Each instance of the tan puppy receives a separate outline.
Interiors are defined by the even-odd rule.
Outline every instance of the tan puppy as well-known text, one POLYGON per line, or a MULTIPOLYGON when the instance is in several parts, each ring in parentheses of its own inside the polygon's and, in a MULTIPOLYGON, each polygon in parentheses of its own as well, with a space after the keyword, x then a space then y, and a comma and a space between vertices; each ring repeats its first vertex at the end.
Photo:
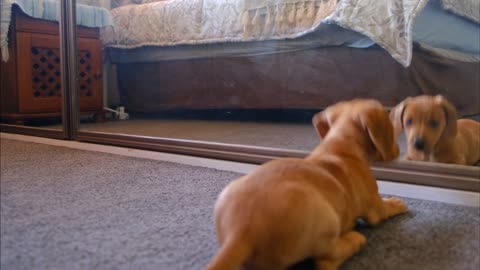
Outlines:
POLYGON ((396 135, 399 135, 404 129, 407 140, 407 153, 405 158, 409 160, 430 161, 468 165, 473 165, 480 160, 480 123, 473 120, 465 119, 457 120, 457 114, 453 105, 440 95, 436 96, 425 96, 411 97, 404 100, 391 111, 390 116, 394 126, 396 135))
POLYGON ((215 206, 215 222, 220 249, 206 269, 211 270, 234 270, 242 266, 246 269, 282 270, 306 258, 314 258, 318 269, 336 269, 347 259, 358 251, 366 242, 366 238, 360 233, 353 231, 357 218, 364 218, 368 223, 375 224, 392 216, 407 211, 402 201, 396 198, 383 199, 379 196, 376 181, 370 169, 369 160, 391 161, 400 154, 394 138, 393 128, 387 113, 379 102, 371 100, 355 100, 348 102, 341 102, 316 115, 313 119, 313 123, 323 141, 306 159, 288 158, 280 159, 268 162, 253 172, 230 183, 220 195, 215 206))

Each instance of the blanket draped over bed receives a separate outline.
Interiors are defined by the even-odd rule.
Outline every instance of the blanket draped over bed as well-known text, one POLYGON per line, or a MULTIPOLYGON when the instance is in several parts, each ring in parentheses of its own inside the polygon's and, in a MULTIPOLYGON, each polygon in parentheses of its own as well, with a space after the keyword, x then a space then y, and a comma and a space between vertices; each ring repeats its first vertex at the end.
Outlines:
POLYGON ((103 40, 107 46, 119 48, 135 48, 145 46, 167 46, 185 44, 203 44, 219 42, 242 42, 296 38, 316 30, 322 22, 338 24, 366 35, 383 47, 398 61, 405 66, 410 65, 412 52, 412 27, 415 16, 423 9, 427 0, 312 0, 171 0, 138 5, 124 6, 111 10, 116 26, 106 28, 103 33, 103 40))
POLYGON ((444 8, 453 12, 454 13, 474 21, 478 23, 480 23, 480 1, 478 0, 442 0, 442 4, 444 8))

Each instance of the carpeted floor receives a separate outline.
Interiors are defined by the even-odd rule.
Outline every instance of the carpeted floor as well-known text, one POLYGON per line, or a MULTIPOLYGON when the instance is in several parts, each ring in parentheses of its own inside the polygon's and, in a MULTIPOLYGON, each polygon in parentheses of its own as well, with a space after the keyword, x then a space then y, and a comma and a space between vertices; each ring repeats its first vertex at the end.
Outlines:
MULTIPOLYGON (((234 173, 170 163, 125 157, 9 140, 1 140, 0 225, 0 266, 2 270, 17 269, 147 269, 178 270, 201 269, 215 252, 216 246, 212 220, 212 209, 216 196, 229 181, 240 175, 234 173)), ((480 268, 480 209, 409 199, 407 203, 411 212, 374 228, 360 228, 369 241, 365 249, 346 264, 342 269, 400 269, 433 269, 437 270, 476 269, 480 268)), ((313 269, 307 261, 294 269, 313 269)))

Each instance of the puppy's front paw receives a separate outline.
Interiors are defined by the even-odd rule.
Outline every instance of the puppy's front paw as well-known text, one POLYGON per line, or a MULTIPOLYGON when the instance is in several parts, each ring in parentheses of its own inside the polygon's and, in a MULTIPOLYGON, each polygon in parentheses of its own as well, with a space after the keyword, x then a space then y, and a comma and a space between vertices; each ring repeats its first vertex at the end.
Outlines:
POLYGON ((356 250, 355 252, 359 251, 366 243, 367 241, 366 237, 362 234, 355 231, 352 231, 345 234, 344 237, 345 240, 350 242, 354 250, 356 250))
POLYGON ((385 205, 388 206, 389 209, 392 215, 394 215, 408 212, 408 210, 405 204, 401 199, 395 197, 391 197, 389 198, 384 198, 383 200, 385 205))

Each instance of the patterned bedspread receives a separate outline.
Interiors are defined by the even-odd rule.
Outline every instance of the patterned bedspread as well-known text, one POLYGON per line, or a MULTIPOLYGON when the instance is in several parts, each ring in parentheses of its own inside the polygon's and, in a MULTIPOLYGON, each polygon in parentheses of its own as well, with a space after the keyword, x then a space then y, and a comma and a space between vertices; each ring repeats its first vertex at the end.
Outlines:
POLYGON ((388 51, 400 63, 405 66, 410 65, 412 52, 412 29, 414 18, 423 8, 428 0, 315 0, 311 1, 301 0, 171 0, 144 4, 123 6, 112 10, 115 27, 108 27, 104 29, 102 36, 104 42, 107 46, 119 48, 135 48, 143 46, 165 46, 185 44, 203 44, 219 42, 241 42, 296 38, 316 30, 321 23, 335 23, 366 35, 388 51))
POLYGON ((480 1, 478 0, 442 0, 443 7, 448 10, 452 11, 454 13, 474 21, 478 23, 480 23, 480 1))
POLYGON ((203 44, 208 43, 234 41, 253 41, 301 36, 304 32, 313 30, 325 17, 333 12, 337 0, 318 0, 314 1, 296 0, 263 0, 259 1, 251 0, 170 0, 138 5, 128 5, 113 9, 112 13, 116 26, 105 30, 103 36, 106 44, 113 47, 126 48, 132 48, 151 45, 203 44))

